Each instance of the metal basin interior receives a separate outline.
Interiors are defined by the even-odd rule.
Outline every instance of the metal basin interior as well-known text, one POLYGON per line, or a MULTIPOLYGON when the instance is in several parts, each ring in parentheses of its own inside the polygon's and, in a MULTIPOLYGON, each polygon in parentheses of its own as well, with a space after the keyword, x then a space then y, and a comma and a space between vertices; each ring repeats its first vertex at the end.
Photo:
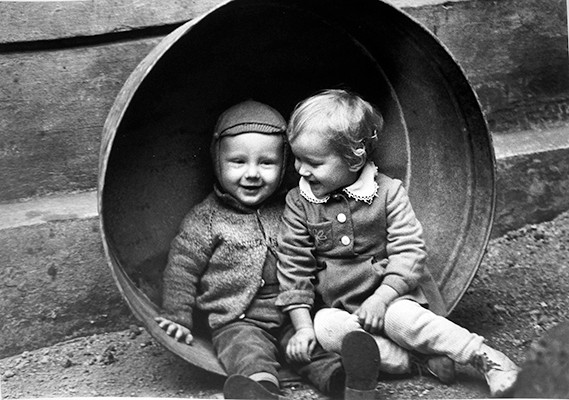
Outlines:
POLYGON ((105 125, 100 159, 99 204, 103 241, 112 273, 123 296, 135 314, 159 342, 186 360, 209 371, 225 374, 212 352, 207 330, 201 329, 195 346, 185 346, 165 336, 153 321, 160 299, 160 281, 170 244, 185 213, 209 193, 213 181, 209 155, 211 133, 217 117, 224 109, 246 98, 252 98, 270 104, 287 117, 297 102, 321 89, 343 87, 356 91, 380 108, 386 120, 382 147, 375 159, 381 170, 405 183, 416 213, 423 225, 429 253, 428 265, 444 296, 443 314, 448 314, 462 297, 478 268, 489 237, 494 211, 494 158, 491 141, 477 100, 460 67, 440 42, 417 22, 398 9, 377 0, 353 2, 346 0, 233 0, 178 28, 164 39, 133 72, 117 98, 105 125))

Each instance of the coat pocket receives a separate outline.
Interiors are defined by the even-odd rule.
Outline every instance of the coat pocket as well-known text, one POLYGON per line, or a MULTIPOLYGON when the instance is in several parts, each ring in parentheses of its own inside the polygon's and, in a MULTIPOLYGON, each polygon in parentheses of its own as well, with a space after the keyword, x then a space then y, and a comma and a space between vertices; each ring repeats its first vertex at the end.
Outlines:
POLYGON ((307 226, 310 234, 314 239, 315 247, 317 251, 327 251, 332 249, 333 245, 332 221, 327 221, 323 222, 315 223, 307 222, 307 226))

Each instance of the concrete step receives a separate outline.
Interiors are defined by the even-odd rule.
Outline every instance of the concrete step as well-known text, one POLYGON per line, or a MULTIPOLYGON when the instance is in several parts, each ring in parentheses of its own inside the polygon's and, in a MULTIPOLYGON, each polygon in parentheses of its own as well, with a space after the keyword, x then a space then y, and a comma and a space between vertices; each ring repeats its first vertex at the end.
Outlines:
POLYGON ((64 339, 117 329, 125 329, 134 319, 118 291, 106 262, 101 242, 97 209, 96 192, 91 192, 45 197, 23 202, 0 205, 0 298, 0 358, 58 342, 64 339))
POLYGON ((538 132, 528 131, 493 134, 493 139, 497 162, 497 175, 496 179, 497 197, 496 213, 492 236, 499 236, 510 230, 516 229, 524 225, 551 220, 557 215, 569 208, 569 124, 538 132))
MULTIPOLYGON (((104 255, 99 228, 96 191, 44 197, 28 201, 0 204, 0 310, 0 358, 54 343, 67 338, 126 328, 135 321, 114 282, 104 255)), ((549 220, 569 208, 569 126, 542 132, 521 132, 493 135, 497 162, 497 208, 493 233, 494 237, 527 224, 549 220)))

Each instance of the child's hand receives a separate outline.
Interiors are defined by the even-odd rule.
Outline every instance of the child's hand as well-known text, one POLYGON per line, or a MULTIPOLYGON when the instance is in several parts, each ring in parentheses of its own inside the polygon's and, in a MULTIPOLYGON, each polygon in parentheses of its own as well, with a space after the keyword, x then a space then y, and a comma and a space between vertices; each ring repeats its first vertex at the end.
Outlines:
POLYGON ((384 316, 387 308, 387 304, 380 296, 372 295, 366 299, 358 309, 354 313, 358 318, 360 324, 364 330, 372 334, 379 334, 383 330, 384 324, 384 316))
POLYGON ((298 362, 309 362, 311 359, 311 355, 316 345, 316 340, 315 333, 313 328, 301 328, 294 334, 287 345, 286 354, 289 359, 298 362))
POLYGON ((191 345, 193 341, 193 337, 189 329, 184 326, 174 322, 162 317, 156 317, 155 320, 163 330, 165 330, 168 335, 174 338, 178 341, 182 341, 183 340, 186 344, 191 345))

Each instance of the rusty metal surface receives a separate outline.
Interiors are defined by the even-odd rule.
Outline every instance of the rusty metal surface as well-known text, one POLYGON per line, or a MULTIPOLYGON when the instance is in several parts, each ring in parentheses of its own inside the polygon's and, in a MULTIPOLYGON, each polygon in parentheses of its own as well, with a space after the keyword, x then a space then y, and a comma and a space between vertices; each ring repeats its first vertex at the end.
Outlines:
MULTIPOLYGON (((323 88, 346 87, 356 91, 380 107, 386 119, 385 143, 375 160, 383 171, 404 181, 417 214, 424 227, 429 253, 428 264, 443 294, 446 315, 454 308, 468 287, 480 263, 491 230, 495 199, 494 158, 491 141, 477 100, 460 67, 440 42, 417 22, 400 10, 378 0, 236 0, 225 3, 196 20, 187 23, 165 38, 134 71, 117 98, 105 125, 100 158, 99 207, 103 240, 113 275, 133 311, 147 326, 151 326, 160 291, 159 283, 170 243, 184 214, 210 191, 212 179, 208 150, 211 130, 219 113, 232 104, 249 97, 269 103, 287 116, 298 101, 323 88)), ((150 330, 160 342, 187 361, 216 373, 224 373, 214 357, 205 334, 196 346, 180 347, 156 329, 150 330)))

